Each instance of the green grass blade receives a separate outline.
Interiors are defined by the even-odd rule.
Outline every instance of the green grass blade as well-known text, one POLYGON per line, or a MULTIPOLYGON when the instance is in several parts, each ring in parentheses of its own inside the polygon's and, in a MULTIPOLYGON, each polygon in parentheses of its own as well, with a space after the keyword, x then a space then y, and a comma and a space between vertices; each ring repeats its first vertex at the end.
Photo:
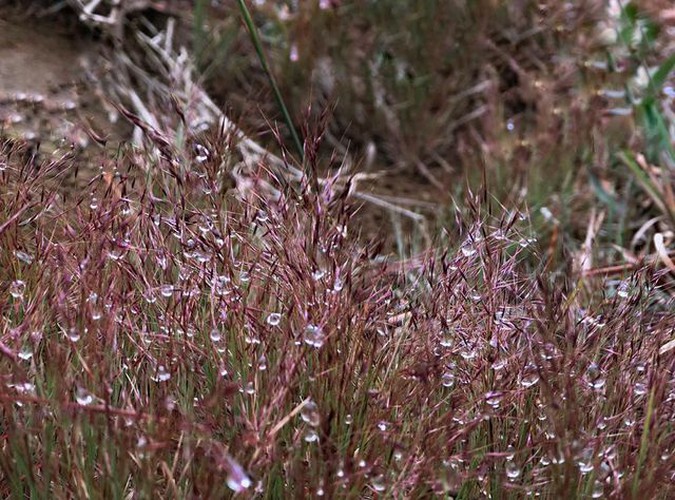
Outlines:
POLYGON ((274 93, 275 99, 282 113, 285 122, 291 134, 295 148, 301 160, 304 158, 304 149, 299 134, 294 126, 289 112, 277 84, 273 74, 268 64, 267 59, 264 53, 263 47, 253 20, 244 0, 238 0, 239 7, 245 24, 248 30, 260 62, 267 76, 274 93))

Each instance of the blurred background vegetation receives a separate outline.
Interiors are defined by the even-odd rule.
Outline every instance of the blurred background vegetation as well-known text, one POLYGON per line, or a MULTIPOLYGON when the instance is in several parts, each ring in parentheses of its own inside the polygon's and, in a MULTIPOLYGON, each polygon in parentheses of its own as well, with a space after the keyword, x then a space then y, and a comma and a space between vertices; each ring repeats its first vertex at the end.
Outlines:
MULTIPOLYGON (((596 259, 607 265, 633 261, 655 252, 654 235, 662 234, 661 258, 671 254, 675 213, 673 143, 675 135, 673 69, 675 65, 675 14, 668 0, 500 1, 496 0, 450 1, 424 0, 414 2, 337 0, 274 1, 147 0, 120 4, 71 0, 65 2, 10 2, 17 9, 61 24, 78 25, 71 14, 93 27, 93 39, 111 40, 111 45, 140 68, 155 60, 133 43, 138 34, 156 37, 170 25, 174 44, 188 47, 184 56, 195 66, 195 80, 222 111, 254 139, 276 154, 283 148, 300 163, 290 128, 305 136, 320 127, 324 132, 317 166, 323 174, 337 170, 359 175, 359 188, 381 202, 361 209, 362 232, 369 237, 383 236, 394 250, 405 255, 421 250, 438 234, 433 225, 445 228, 465 190, 487 184, 490 197, 504 206, 526 208, 532 213, 533 231, 551 257, 566 257, 590 239, 598 244, 596 259), (284 118, 269 77, 275 80, 291 120, 284 118), (243 23, 242 4, 251 11, 253 32, 243 23), (263 67, 251 35, 258 36, 266 63, 263 67), (419 226, 422 215, 430 224, 419 226)), ((147 114, 160 123, 173 109, 169 95, 147 104, 147 114)), ((155 84, 133 75, 119 86, 155 84)))

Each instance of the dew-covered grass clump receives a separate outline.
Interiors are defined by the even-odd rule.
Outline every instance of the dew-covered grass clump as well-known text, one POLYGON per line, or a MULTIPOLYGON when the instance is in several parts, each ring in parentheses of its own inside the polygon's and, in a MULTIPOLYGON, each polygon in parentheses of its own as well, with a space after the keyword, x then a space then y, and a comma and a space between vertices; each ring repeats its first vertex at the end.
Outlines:
POLYGON ((667 1, 518 2, 487 0, 469 2, 320 0, 210 1, 0 1, 0 31, 11 44, 0 44, 0 498, 425 498, 667 499, 675 497, 675 69, 675 14, 667 1))
POLYGON ((319 184, 283 185, 261 159, 254 182, 268 190, 223 189, 209 162, 195 161, 188 150, 125 150, 117 160, 117 176, 100 175, 85 191, 65 198, 49 188, 73 159, 67 154, 31 160, 16 143, 3 146, 0 203, 0 308, 2 312, 0 418, 0 486, 4 496, 217 498, 236 493, 257 497, 407 497, 454 496, 459 498, 540 496, 549 498, 668 497, 674 486, 675 350, 668 347, 675 324, 672 301, 659 288, 659 275, 646 264, 614 285, 547 270, 524 212, 494 207, 483 193, 467 195, 465 211, 457 211, 455 229, 439 241, 435 250, 410 260, 383 259, 351 229, 355 206, 345 187, 325 179, 319 184), (154 164, 141 176, 135 170, 138 159, 154 164))

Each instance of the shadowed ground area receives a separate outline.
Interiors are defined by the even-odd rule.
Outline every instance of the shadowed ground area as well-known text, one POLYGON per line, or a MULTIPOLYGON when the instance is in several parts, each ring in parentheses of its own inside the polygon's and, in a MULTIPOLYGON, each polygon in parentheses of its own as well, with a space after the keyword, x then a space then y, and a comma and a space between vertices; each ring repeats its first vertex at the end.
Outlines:
POLYGON ((3 135, 15 140, 24 140, 35 147, 39 144, 40 153, 49 155, 57 150, 67 151, 73 148, 79 153, 81 168, 77 179, 65 174, 62 179, 65 188, 85 185, 97 171, 96 167, 84 158, 92 159, 92 154, 99 149, 87 130, 99 131, 101 137, 113 142, 130 138, 131 127, 121 119, 113 106, 108 103, 92 69, 106 64, 99 54, 99 43, 86 31, 66 17, 47 17, 42 19, 27 16, 16 9, 0 6, 0 121, 3 135))

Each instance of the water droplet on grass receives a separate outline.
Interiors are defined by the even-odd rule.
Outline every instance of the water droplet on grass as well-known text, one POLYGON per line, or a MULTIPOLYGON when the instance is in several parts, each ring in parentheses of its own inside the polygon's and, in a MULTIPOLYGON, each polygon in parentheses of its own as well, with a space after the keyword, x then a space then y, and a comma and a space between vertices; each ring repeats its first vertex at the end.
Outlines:
POLYGON ((174 292, 174 286, 172 285, 162 285, 160 288, 160 292, 163 297, 168 298, 172 296, 174 292))
POLYGON ((384 421, 380 421, 378 424, 378 429, 383 432, 385 432, 386 431, 388 426, 388 422, 384 421))
POLYGON ((226 480, 226 483, 229 489, 236 493, 240 493, 252 486, 252 482, 248 475, 244 471, 242 467, 234 459, 230 458, 228 460, 228 472, 226 480))
POLYGON ((499 408, 503 397, 503 393, 499 391, 491 391, 485 394, 485 402, 491 407, 495 409, 499 408))
POLYGON ((81 338, 81 334, 79 329, 75 327, 70 327, 66 333, 67 338, 72 342, 78 342, 81 338))
POLYGON ((300 415, 303 421, 313 427, 317 427, 320 423, 320 415, 317 404, 313 401, 309 400, 304 406, 301 410, 300 415))
POLYGON ((373 488, 376 492, 384 492, 386 489, 386 484, 385 477, 383 474, 379 474, 373 478, 371 484, 373 488))
POLYGON ((518 466, 515 462, 511 461, 507 461, 505 465, 505 470, 507 478, 512 481, 516 479, 520 476, 521 472, 520 468, 518 466))
POLYGON ((289 59, 293 62, 297 62, 299 59, 299 54, 298 47, 296 44, 292 44, 291 49, 290 47, 289 59))
POLYGON ((618 285, 616 289, 616 294, 621 298, 625 299, 629 297, 630 293, 630 287, 629 283, 625 281, 621 281, 618 285))
POLYGON ((163 382, 167 381, 171 378, 171 374, 163 365, 159 365, 157 368, 156 374, 152 377, 151 377, 153 381, 158 382, 163 382))
POLYGON ((441 377, 441 382, 444 387, 450 388, 454 386, 455 382, 455 377, 454 373, 450 372, 445 372, 441 377))
POLYGON ((524 374, 520 381, 520 385, 525 388, 527 388, 531 387, 536 384, 537 384, 540 379, 539 375, 535 372, 531 372, 524 374))
POLYGON ((17 259, 26 264, 31 264, 33 261, 33 256, 25 252, 18 250, 14 250, 14 254, 17 258, 17 259))
POLYGON ((640 396, 644 395, 648 392, 648 388, 646 384, 641 382, 639 382, 634 385, 634 393, 636 396, 640 396))
POLYGON ((491 370, 498 371, 504 368, 507 364, 507 360, 502 358, 503 359, 498 359, 493 362, 491 366, 491 370))
POLYGON ((529 362, 524 368, 521 374, 520 385, 523 387, 528 388, 538 383, 540 378, 537 365, 531 362, 529 362))
POLYGON ((33 353, 30 347, 28 346, 24 346, 17 354, 20 359, 26 361, 24 360, 29 360, 33 357, 33 353))
POLYGON ((25 282, 22 280, 16 280, 11 283, 9 291, 10 295, 15 299, 19 299, 23 298, 26 286, 25 282))
POLYGON ((212 342, 219 342, 222 338, 221 332, 217 329, 213 328, 215 329, 212 329, 209 336, 212 342))
POLYGON ((477 251, 472 244, 466 244, 461 246, 461 253, 466 257, 470 257, 476 254, 478 252, 477 251))
POLYGON ((312 443, 318 441, 319 437, 317 433, 314 429, 308 429, 305 434, 304 436, 304 440, 309 443, 312 443))
POLYGON ((82 406, 86 406, 92 403, 94 399, 92 395, 85 389, 79 386, 76 390, 75 399, 78 404, 82 406))
POLYGON ((279 313, 274 312, 269 314, 266 320, 267 323, 272 326, 276 326, 280 324, 281 320, 281 314, 279 313))
POLYGON ((303 341, 308 345, 317 348, 317 349, 322 347, 325 341, 325 337, 321 328, 315 325, 311 324, 305 328, 303 335, 303 341))

